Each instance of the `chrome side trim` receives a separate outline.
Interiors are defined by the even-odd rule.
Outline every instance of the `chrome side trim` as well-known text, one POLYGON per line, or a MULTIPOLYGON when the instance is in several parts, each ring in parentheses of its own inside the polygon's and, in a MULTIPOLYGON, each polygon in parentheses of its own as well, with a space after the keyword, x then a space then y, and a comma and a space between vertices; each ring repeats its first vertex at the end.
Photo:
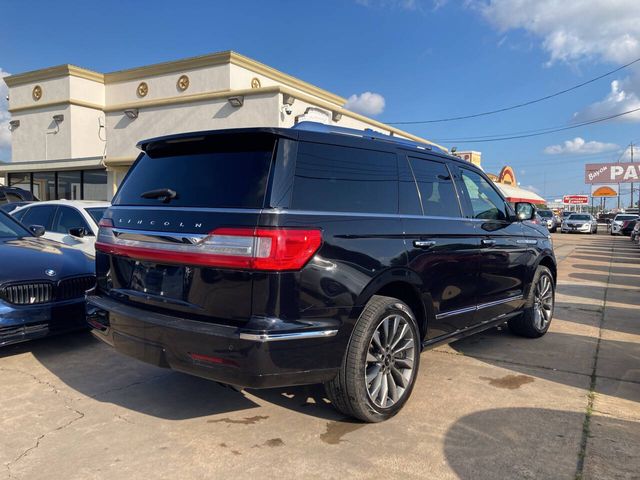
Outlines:
POLYGON ((327 330, 303 332, 284 333, 262 334, 240 333, 239 338, 243 340, 262 342, 282 341, 289 340, 320 338, 326 338, 335 336, 338 332, 337 328, 332 330, 327 330))
POLYGON ((477 306, 473 306, 471 307, 466 307, 461 309, 455 310, 450 311, 439 314, 436 315, 436 319, 448 318, 449 317, 461 314, 466 313, 472 312, 477 310, 477 306))
POLYGON ((538 241, 537 240, 529 239, 518 239, 516 242, 516 243, 521 244, 528 244, 533 245, 537 244, 538 241))
POLYGON ((523 295, 516 295, 518 296, 513 296, 503 299, 485 303, 470 307, 467 307, 442 313, 436 315, 436 319, 438 320, 465 313, 468 313, 495 306, 517 300, 523 299, 523 295))

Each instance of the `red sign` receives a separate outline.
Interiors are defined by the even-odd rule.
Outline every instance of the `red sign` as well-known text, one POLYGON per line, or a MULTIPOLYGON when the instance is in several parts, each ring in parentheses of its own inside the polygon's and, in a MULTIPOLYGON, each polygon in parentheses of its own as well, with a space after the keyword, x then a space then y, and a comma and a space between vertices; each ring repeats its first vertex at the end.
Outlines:
POLYGON ((588 204, 589 202, 589 197, 586 195, 565 195, 563 198, 563 203, 566 204, 575 205, 588 204))

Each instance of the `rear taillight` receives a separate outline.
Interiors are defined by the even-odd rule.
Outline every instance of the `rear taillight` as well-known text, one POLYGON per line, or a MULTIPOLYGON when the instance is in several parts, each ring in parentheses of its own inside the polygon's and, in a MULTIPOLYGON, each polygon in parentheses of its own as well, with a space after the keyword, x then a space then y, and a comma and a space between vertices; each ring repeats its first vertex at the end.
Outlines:
POLYGON ((111 223, 103 225, 101 221, 96 247, 98 251, 142 260, 214 267, 270 271, 298 270, 306 264, 319 248, 322 242, 321 231, 316 229, 252 228, 219 228, 193 243, 162 243, 150 241, 119 239, 111 223))

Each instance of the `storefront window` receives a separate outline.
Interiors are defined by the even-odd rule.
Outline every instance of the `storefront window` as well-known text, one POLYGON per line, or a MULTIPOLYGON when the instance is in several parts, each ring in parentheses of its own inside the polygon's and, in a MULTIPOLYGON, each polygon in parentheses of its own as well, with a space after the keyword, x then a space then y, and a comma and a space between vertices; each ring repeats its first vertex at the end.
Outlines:
POLYGON ((107 180, 107 173, 105 169, 81 170, 69 171, 21 173, 10 173, 8 179, 10 186, 18 187, 31 192, 41 200, 53 200, 60 199, 79 200, 83 199, 90 200, 106 201, 108 197, 107 180))
POLYGON ((81 171, 61 171, 57 173, 58 183, 58 199, 77 200, 82 199, 81 184, 81 171))
POLYGON ((107 174, 106 170, 85 170, 83 173, 84 191, 84 200, 93 200, 106 201, 108 197, 107 186, 107 174))
POLYGON ((33 172, 33 188, 32 193, 42 201, 51 200, 56 200, 55 183, 55 172, 33 172))
POLYGON ((9 173, 9 186, 18 187, 31 192, 31 182, 29 173, 9 173))

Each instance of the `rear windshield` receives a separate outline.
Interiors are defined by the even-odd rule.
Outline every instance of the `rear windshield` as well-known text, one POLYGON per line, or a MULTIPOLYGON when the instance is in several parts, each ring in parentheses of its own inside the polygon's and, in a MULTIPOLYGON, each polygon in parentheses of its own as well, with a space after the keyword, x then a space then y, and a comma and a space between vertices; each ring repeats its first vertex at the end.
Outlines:
POLYGON ((139 206, 146 205, 174 207, 245 208, 263 208, 264 201, 272 155, 276 139, 271 135, 237 135, 226 137, 221 135, 216 138, 203 139, 182 143, 178 142, 149 150, 134 166, 113 200, 113 205, 128 205, 139 206), (163 204, 163 198, 142 198, 145 192, 171 189, 176 193, 176 197, 163 204))
POLYGON ((96 224, 98 224, 107 208, 108 207, 97 207, 93 208, 87 208, 87 211, 90 215, 96 224))

